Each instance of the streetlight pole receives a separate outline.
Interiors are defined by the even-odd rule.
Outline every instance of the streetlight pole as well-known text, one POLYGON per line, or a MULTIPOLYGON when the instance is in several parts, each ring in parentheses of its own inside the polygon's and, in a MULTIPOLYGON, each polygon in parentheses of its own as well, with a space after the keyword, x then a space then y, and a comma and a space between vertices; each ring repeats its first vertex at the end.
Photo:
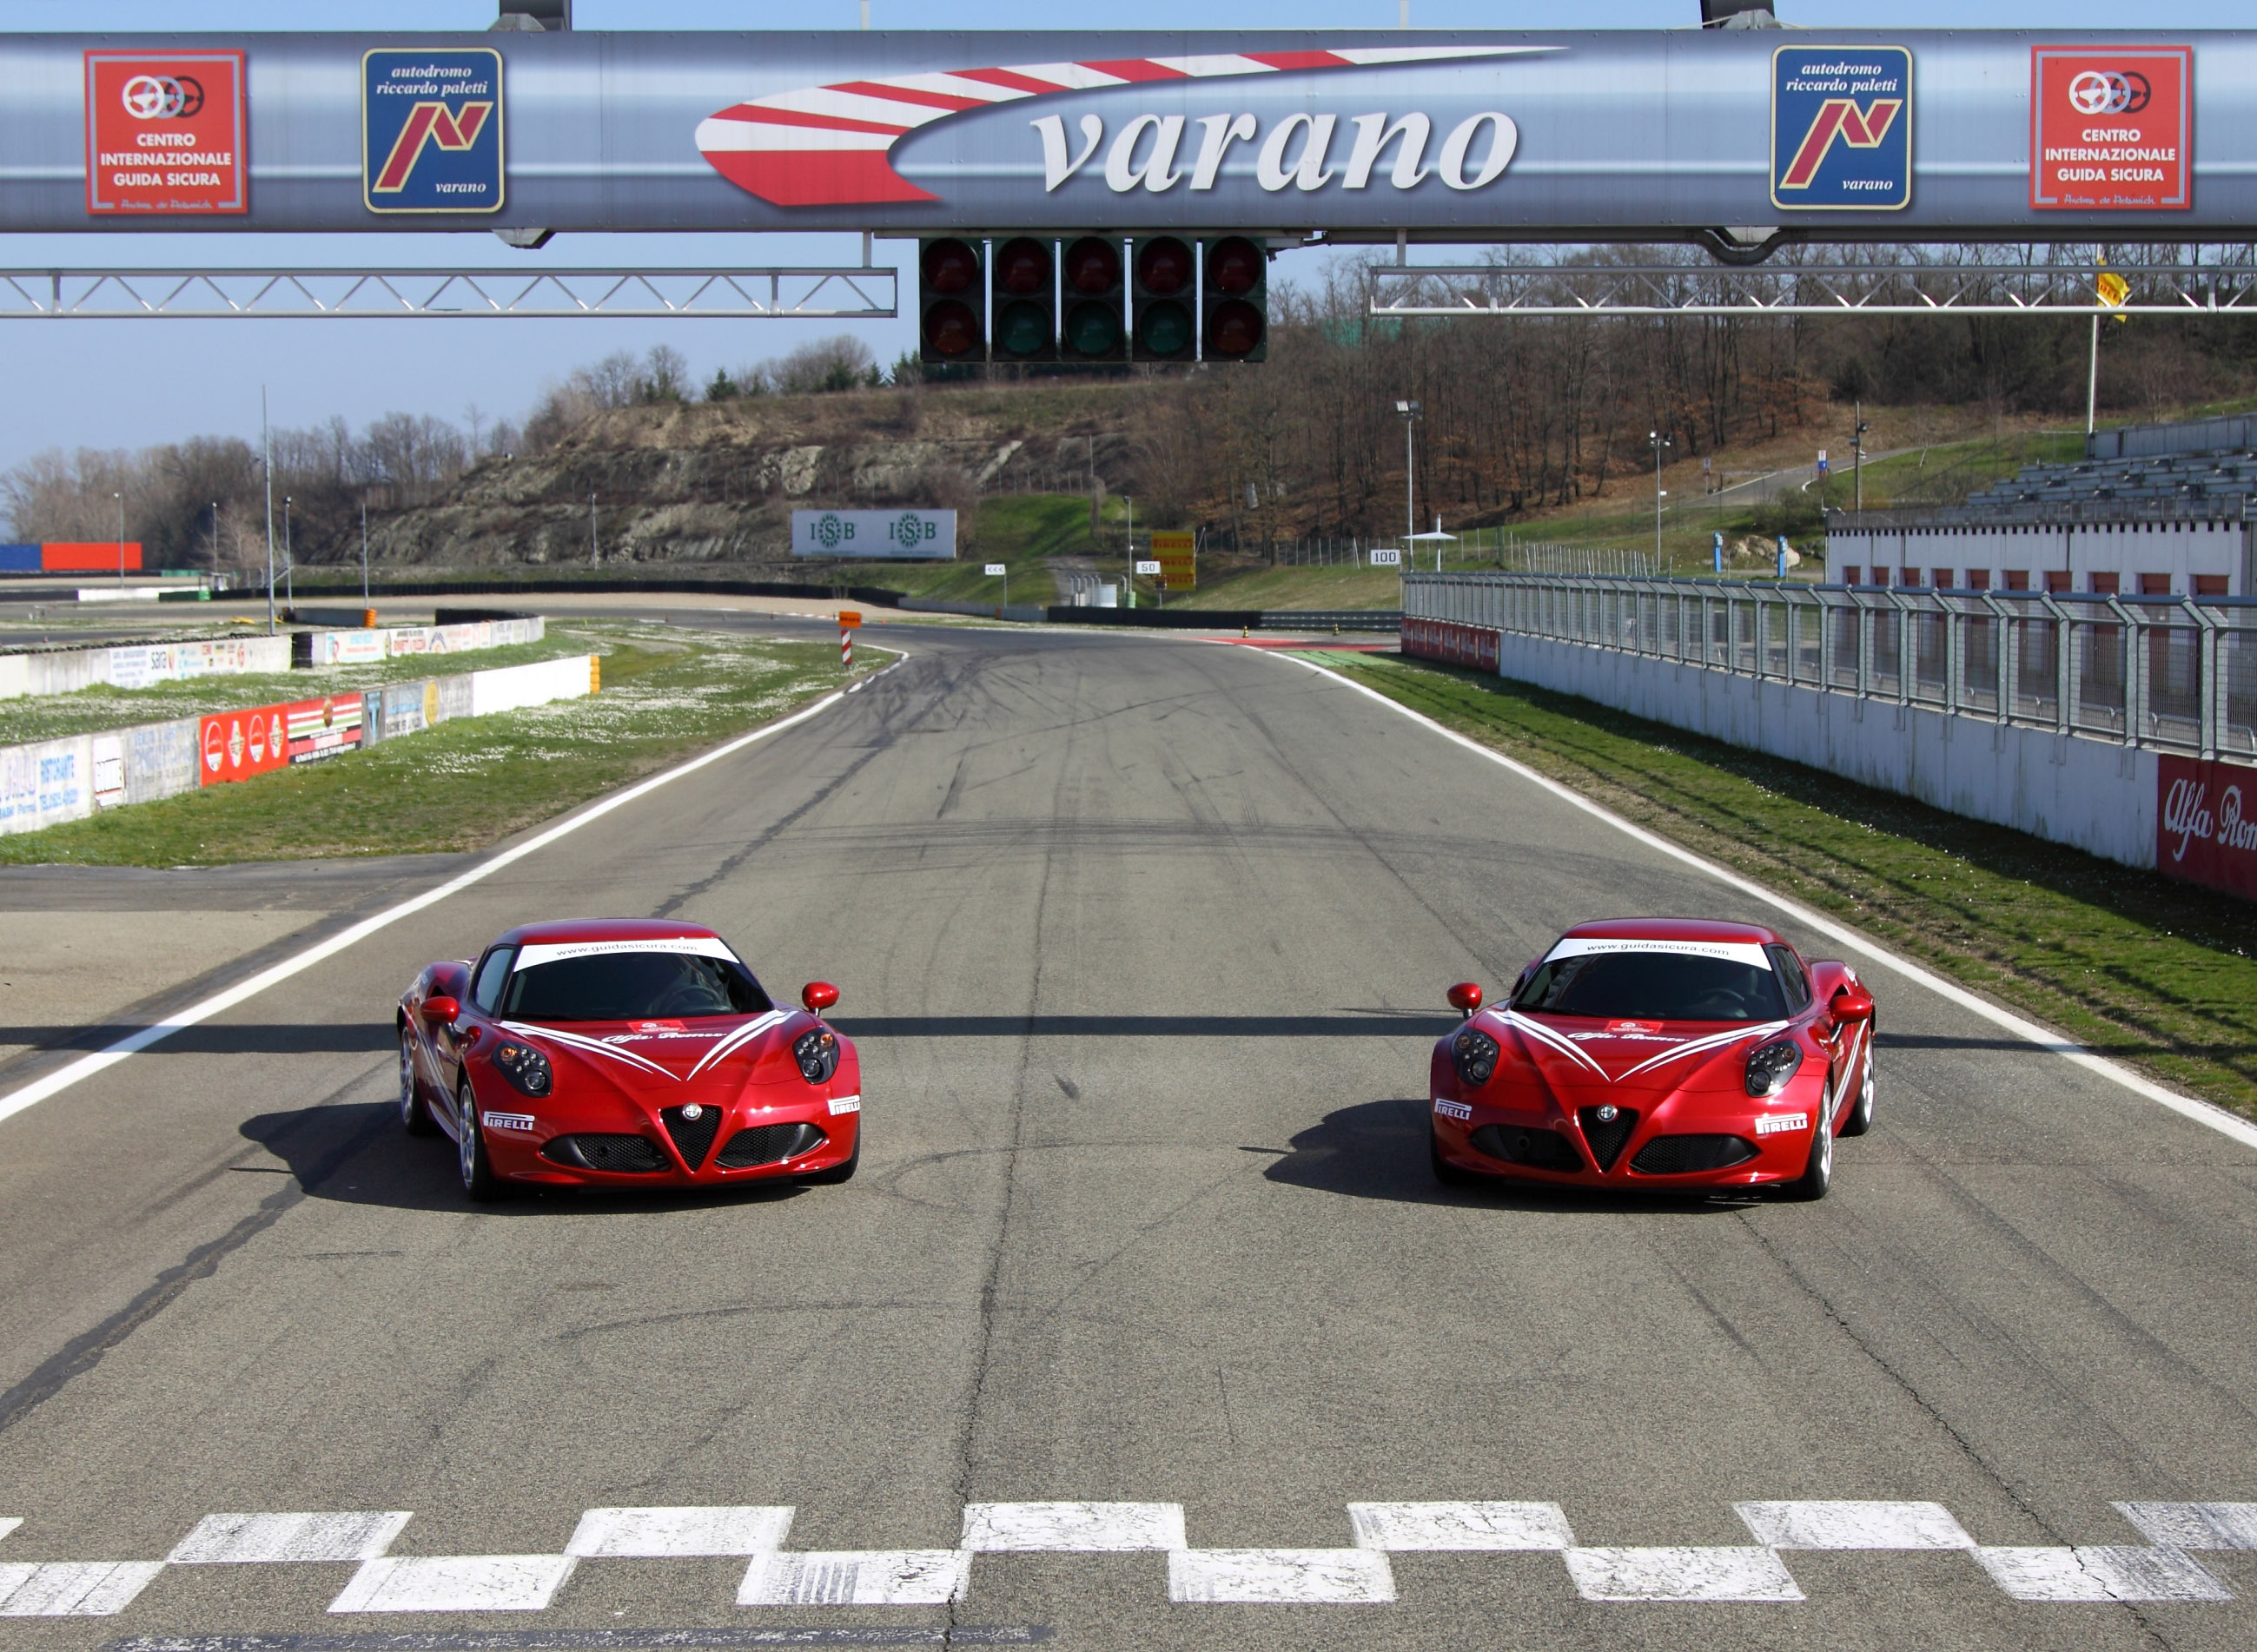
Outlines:
POLYGON ((1395 409, 1404 420, 1406 448, 1406 554, 1415 556, 1415 547, 1412 542, 1415 538, 1415 449, 1412 427, 1422 415, 1422 404, 1417 400, 1397 400, 1395 409))
POLYGON ((215 500, 211 503, 212 519, 211 561, 215 584, 216 583, 220 567, 219 542, 220 535, 220 503, 215 500))
POLYGON ((1659 573, 1662 564, 1662 517, 1664 493, 1662 486, 1664 455, 1672 443, 1656 429, 1649 432, 1649 441, 1654 452, 1656 469, 1655 526, 1655 572, 1659 573))
POLYGON ((265 480, 266 529, 266 602, 269 634, 272 635, 277 628, 274 599, 273 509, 271 433, 268 420, 267 389, 262 385, 262 466, 265 480))
POLYGON ((117 535, 118 566, 118 578, 122 589, 125 577, 124 515, 122 498, 122 491, 114 492, 113 497, 117 504, 118 531, 117 535))
POLYGON ((294 564, 292 554, 290 531, 292 498, 287 495, 284 501, 284 573, 287 606, 294 609, 294 564))
POLYGON ((1864 435, 1870 428, 1869 423, 1861 419, 1861 403, 1853 400, 1853 418, 1855 421, 1852 441, 1853 464, 1854 509, 1857 514, 1862 516, 1862 461, 1864 435))
POLYGON ((597 495, 595 490, 591 489, 590 504, 591 540, 591 568, 599 566, 599 556, 598 535, 597 495))
POLYGON ((361 528, 361 557, 363 567, 364 600, 364 607, 370 599, 369 562, 366 504, 364 495, 360 502, 361 528))

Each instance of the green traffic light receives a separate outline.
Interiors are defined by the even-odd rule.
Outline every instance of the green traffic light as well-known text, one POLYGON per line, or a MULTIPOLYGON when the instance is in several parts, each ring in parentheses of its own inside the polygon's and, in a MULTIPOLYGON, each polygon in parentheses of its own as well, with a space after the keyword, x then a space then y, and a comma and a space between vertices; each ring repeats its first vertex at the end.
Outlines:
POLYGON ((1189 312, 1180 304, 1164 301, 1148 303, 1140 307, 1136 323, 1142 351, 1155 357, 1174 357, 1189 352, 1192 339, 1192 322, 1189 312))
POLYGON ((1000 353, 1022 357, 1032 357, 1044 350, 1050 342, 1048 314, 1043 307, 1029 303, 1016 303, 1005 307, 997 325, 995 342, 1000 353))
POLYGON ((1065 336, 1069 348, 1076 354, 1086 357, 1103 357, 1117 349, 1121 341, 1121 320, 1116 310, 1104 303, 1086 302, 1075 306, 1068 314, 1065 336))

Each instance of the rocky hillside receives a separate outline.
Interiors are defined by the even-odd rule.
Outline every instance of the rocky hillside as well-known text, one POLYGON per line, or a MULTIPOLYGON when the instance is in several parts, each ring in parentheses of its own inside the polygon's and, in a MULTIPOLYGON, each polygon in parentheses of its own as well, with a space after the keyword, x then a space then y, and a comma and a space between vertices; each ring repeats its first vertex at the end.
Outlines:
POLYGON ((548 452, 484 461, 431 504, 371 519, 371 552, 384 563, 459 567, 589 563, 591 532, 602 562, 774 563, 789 560, 789 513, 795 508, 956 507, 969 516, 983 493, 1116 491, 1131 480, 1135 454, 1128 429, 1136 387, 1126 385, 895 389, 636 407, 598 415, 548 452))

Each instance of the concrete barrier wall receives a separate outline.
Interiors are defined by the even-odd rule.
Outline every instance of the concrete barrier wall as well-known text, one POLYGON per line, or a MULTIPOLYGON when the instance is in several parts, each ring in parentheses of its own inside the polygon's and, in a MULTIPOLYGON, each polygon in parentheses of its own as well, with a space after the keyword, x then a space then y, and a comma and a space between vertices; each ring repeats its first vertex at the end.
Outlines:
POLYGON ((545 617, 531 616, 514 619, 477 621, 454 625, 317 631, 308 633, 308 662, 314 666, 371 662, 407 656, 443 655, 542 640, 545 636, 545 617))
POLYGON ((291 638, 262 636, 0 655, 0 698, 69 693, 101 684, 134 689, 159 682, 214 675, 287 672, 291 662, 291 638))
MULTIPOLYGON (((193 717, 101 733, 0 749, 0 836, 34 830, 91 815, 99 808, 153 801, 207 784, 199 732, 206 718, 193 717)), ((584 656, 392 684, 359 694, 360 738, 335 752, 319 750, 294 761, 320 759, 425 730, 441 722, 585 696, 600 688, 599 656, 584 656)), ((278 712, 288 708, 263 706, 228 717, 278 712)))
POLYGON ((1961 815, 2004 825, 2132 866, 2155 867, 2158 754, 2122 745, 1765 681, 1606 649, 1431 621, 1405 622, 1404 652, 1493 669, 1503 677, 1587 699, 1658 723, 1801 763, 1961 815))

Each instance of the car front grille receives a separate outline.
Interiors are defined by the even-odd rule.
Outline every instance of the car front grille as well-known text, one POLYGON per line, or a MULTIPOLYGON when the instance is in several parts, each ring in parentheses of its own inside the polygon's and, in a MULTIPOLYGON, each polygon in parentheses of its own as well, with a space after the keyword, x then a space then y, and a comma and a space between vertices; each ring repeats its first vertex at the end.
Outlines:
POLYGON ((693 1171, 701 1167, 718 1130, 724 1115, 721 1107, 708 1105, 699 1107, 699 1117, 693 1121, 685 1119, 683 1107, 666 1108, 661 1112, 661 1119, 685 1164, 693 1171))
POLYGON ((1586 1142, 1602 1172, 1611 1169, 1636 1126, 1640 1114, 1634 1109, 1617 1109, 1613 1119, 1602 1121, 1598 1106, 1588 1106, 1579 1109, 1578 1117, 1586 1142))
POLYGON ((639 1135, 590 1133, 554 1137, 543 1147, 542 1154, 552 1161, 575 1168, 610 1173, 642 1174, 664 1172, 672 1167, 658 1143, 639 1135))
POLYGON ((1652 1175, 1679 1175, 1727 1168, 1758 1157, 1758 1147, 1744 1139, 1729 1134, 1688 1134, 1656 1137, 1649 1140, 1631 1161, 1632 1172, 1652 1175))
POLYGON ((823 1131, 810 1123, 778 1123, 750 1127, 735 1133, 724 1146, 715 1163, 721 1168, 743 1168, 775 1163, 813 1151, 828 1139, 823 1131))
POLYGON ((1517 1165, 1564 1174, 1576 1174, 1584 1168, 1583 1161, 1569 1142, 1551 1129, 1510 1126, 1491 1123, 1475 1130, 1468 1138, 1475 1149, 1487 1156, 1517 1165))

